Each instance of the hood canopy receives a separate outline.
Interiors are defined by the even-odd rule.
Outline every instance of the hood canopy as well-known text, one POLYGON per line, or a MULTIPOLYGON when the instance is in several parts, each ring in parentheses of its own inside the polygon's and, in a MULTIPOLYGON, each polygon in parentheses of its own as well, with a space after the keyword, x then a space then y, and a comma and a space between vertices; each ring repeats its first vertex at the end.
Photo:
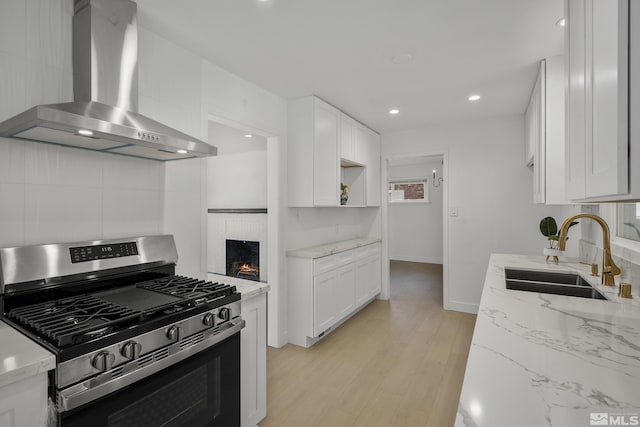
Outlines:
POLYGON ((73 29, 74 102, 36 106, 0 124, 0 136, 43 142, 163 161, 217 155, 217 148, 138 113, 138 62, 137 5, 129 0, 75 0, 74 6, 73 29))

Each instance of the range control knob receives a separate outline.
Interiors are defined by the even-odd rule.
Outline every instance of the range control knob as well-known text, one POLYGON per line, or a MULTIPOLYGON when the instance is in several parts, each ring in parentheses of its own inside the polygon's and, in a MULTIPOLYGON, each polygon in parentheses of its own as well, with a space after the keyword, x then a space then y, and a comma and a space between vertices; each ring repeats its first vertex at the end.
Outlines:
POLYGON ((203 324, 208 327, 214 327, 215 325, 215 317, 214 313, 208 313, 204 315, 203 320, 203 324))
POLYGON ((115 355, 107 351, 102 351, 93 356, 91 360, 91 364, 93 367, 101 372, 105 372, 111 369, 115 361, 115 355))
POLYGON ((141 344, 137 343, 134 341, 128 341, 121 347, 120 351, 122 356, 129 360, 133 360, 138 358, 140 356, 142 347, 141 348, 141 344))
POLYGON ((167 338, 173 341, 178 341, 180 338, 180 327, 174 325, 169 328, 166 333, 167 338))
POLYGON ((231 311, 229 308, 225 307, 223 308, 221 308, 218 313, 218 318, 222 320, 223 321, 227 321, 230 319, 231 315, 231 311))

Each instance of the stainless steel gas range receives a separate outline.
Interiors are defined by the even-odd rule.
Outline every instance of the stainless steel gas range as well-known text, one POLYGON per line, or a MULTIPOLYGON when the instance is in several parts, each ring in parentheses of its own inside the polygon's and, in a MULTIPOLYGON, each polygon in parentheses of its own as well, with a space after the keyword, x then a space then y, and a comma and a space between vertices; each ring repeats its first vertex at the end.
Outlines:
POLYGON ((42 245, 0 249, 0 290, 3 320, 56 355, 56 368, 50 375, 50 401, 53 425, 65 426, 238 426, 240 417, 240 330, 245 326, 240 314, 240 295, 233 286, 174 275, 177 253, 173 237, 164 235, 63 244, 42 245))

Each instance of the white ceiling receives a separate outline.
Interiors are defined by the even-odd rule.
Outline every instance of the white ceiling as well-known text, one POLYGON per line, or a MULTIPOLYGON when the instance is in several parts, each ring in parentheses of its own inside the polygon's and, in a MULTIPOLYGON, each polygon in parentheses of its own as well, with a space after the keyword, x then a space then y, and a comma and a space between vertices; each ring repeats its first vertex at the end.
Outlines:
POLYGON ((523 113, 535 78, 537 60, 562 53, 563 28, 554 25, 563 13, 563 0, 268 0, 137 0, 142 25, 204 57, 225 69, 287 99, 316 94, 379 132, 407 129, 438 123, 523 113), (410 53, 414 59, 407 64, 395 65, 391 59, 399 53, 410 53), (472 92, 482 95, 481 101, 471 104, 467 99, 472 92), (389 116, 388 110, 393 107, 401 109, 399 116, 389 116))

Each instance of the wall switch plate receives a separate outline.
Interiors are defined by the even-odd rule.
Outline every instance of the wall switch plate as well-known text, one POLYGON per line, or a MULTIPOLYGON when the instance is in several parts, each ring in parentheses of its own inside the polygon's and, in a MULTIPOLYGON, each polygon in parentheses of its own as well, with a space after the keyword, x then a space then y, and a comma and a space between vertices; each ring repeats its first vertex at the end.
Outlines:
POLYGON ((458 217, 458 208, 456 207, 450 207, 449 210, 449 217, 458 217))

